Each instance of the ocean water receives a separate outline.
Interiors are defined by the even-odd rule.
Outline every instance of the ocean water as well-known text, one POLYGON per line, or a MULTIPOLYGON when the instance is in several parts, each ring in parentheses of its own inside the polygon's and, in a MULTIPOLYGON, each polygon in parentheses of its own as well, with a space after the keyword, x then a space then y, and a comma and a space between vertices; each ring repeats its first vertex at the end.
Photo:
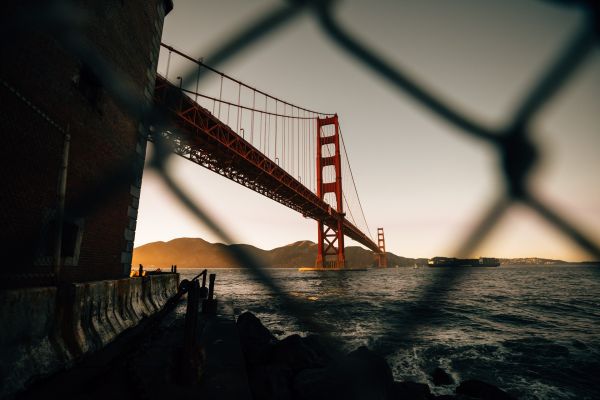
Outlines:
MULTIPOLYGON (((498 268, 463 268, 459 270, 423 268, 393 268, 364 271, 320 273, 278 269, 265 270, 288 297, 302 305, 302 314, 319 322, 324 331, 341 340, 346 351, 365 345, 386 357, 397 380, 412 380, 429 384, 435 394, 453 393, 454 387, 435 388, 430 381, 429 372, 436 367, 441 366, 458 381, 473 378, 493 383, 521 399, 600 399, 600 269, 596 267, 574 266, 503 266, 498 268)), ((244 269, 215 269, 217 276, 215 291, 217 298, 233 302, 236 313, 248 310, 256 314, 275 335, 281 338, 294 333, 305 335, 312 332, 287 308, 285 300, 244 269)), ((198 270, 182 269, 182 279, 192 277, 198 270)))

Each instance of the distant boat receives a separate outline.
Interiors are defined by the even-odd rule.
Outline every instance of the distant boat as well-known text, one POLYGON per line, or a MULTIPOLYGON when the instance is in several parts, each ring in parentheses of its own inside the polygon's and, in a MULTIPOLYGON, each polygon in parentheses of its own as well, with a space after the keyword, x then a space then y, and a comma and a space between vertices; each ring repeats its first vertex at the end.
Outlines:
POLYGON ((496 267, 500 266, 500 262, 498 258, 482 257, 478 259, 463 259, 444 257, 435 257, 428 260, 428 266, 431 267, 496 267))

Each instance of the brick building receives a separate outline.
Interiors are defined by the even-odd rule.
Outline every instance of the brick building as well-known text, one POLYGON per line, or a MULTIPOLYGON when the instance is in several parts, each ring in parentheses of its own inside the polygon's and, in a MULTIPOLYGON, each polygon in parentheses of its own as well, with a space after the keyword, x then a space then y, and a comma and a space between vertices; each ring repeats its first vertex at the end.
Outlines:
POLYGON ((77 2, 10 2, 3 6, 3 30, 9 31, 2 45, 3 61, 0 65, 0 129, 2 141, 0 163, 3 190, 0 211, 0 242, 5 249, 4 262, 0 267, 0 285, 7 287, 40 286, 55 283, 58 277, 66 283, 129 277, 146 146, 147 128, 137 116, 127 113, 108 89, 98 67, 85 53, 95 54, 129 81, 134 94, 149 106, 153 91, 164 17, 172 8, 172 0, 86 0, 77 2), (67 161, 63 229, 59 235, 61 182, 63 161, 67 161), (56 250, 59 237, 62 244, 59 258, 56 250))

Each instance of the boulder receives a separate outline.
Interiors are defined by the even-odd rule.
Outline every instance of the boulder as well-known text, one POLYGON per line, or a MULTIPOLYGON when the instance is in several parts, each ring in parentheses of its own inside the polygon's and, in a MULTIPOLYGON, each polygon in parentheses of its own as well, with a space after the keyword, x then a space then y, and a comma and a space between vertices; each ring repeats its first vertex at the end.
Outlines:
POLYGON ((337 350, 332 346, 328 346, 319 335, 313 334, 306 337, 302 338, 303 343, 307 346, 312 349, 319 359, 319 362, 325 365, 330 363, 339 358, 343 357, 345 355, 343 353, 337 350))
POLYGON ((450 385, 454 384, 454 381, 452 377, 445 371, 441 368, 436 368, 432 373, 431 375, 433 384, 437 386, 450 385))
POLYGON ((407 381, 405 382, 394 382, 392 388, 389 400, 429 400, 434 398, 430 391, 430 387, 426 384, 407 381))
POLYGON ((316 353, 311 347, 307 346, 299 335, 295 334, 287 337, 284 339, 278 342, 273 346, 271 362, 277 365, 282 365, 290 369, 295 373, 296 373, 303 369, 324 367, 326 365, 320 361, 320 359, 316 353))
POLYGON ((271 357, 272 349, 277 340, 255 315, 249 312, 243 312, 238 318, 236 323, 238 330, 242 347, 247 364, 264 364, 268 363, 271 357))
POLYGON ((292 395, 291 390, 293 374, 291 370, 281 366, 275 365, 254 365, 248 372, 248 381, 254 398, 264 400, 292 400, 292 395))
POLYGON ((468 380, 460 383, 460 385, 456 388, 455 392, 460 395, 464 395, 474 399, 489 400, 515 400, 515 398, 504 391, 493 385, 479 380, 468 380))
POLYGON ((348 354, 349 365, 361 371, 362 375, 374 383, 378 382, 387 394, 390 391, 394 381, 392 371, 385 358, 381 356, 364 346, 362 346, 348 354))
POLYGON ((393 379, 391 370, 384 358, 369 350, 365 347, 361 347, 346 356, 336 360, 325 368, 313 369, 306 369, 299 372, 294 379, 293 393, 296 400, 319 400, 342 399, 346 400, 359 399, 387 400, 392 389, 393 379))

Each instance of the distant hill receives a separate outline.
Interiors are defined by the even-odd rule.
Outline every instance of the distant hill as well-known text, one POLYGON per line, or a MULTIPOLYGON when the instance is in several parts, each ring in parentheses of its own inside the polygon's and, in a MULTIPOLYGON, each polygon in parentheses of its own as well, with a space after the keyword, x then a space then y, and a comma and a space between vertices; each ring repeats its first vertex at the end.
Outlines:
MULTIPOLYGON (((165 242, 153 242, 134 249, 132 265, 142 264, 147 267, 156 267, 167 268, 174 264, 181 268, 198 267, 220 268, 229 267, 241 267, 241 265, 230 257, 228 248, 242 248, 266 267, 287 268, 295 268, 314 265, 317 252, 317 244, 310 241, 301 241, 269 250, 264 250, 250 245, 242 244, 227 245, 220 243, 211 243, 199 238, 180 238, 165 242)), ((351 268, 371 266, 376 262, 372 251, 356 246, 346 247, 346 265, 351 268)), ((416 259, 401 257, 388 252, 388 265, 393 266, 397 265, 401 267, 426 264, 426 259, 416 259)))
MULTIPOLYGON (((147 267, 155 267, 168 268, 174 264, 181 268, 198 267, 216 268, 241 267, 239 263, 231 258, 229 249, 242 248, 266 267, 287 268, 295 268, 314 265, 317 251, 316 243, 309 241, 300 241, 270 250, 266 250, 245 244, 226 245, 221 243, 210 243, 200 238, 179 238, 166 242, 154 242, 135 248, 132 263, 134 267, 141 263, 147 267)), ((375 259, 372 251, 356 246, 346 247, 346 258, 347 266, 352 268, 375 266, 375 259)), ((561 260, 557 260, 534 257, 527 258, 500 258, 501 265, 553 265, 580 264, 599 265, 599 261, 593 261, 582 263, 572 263, 561 260)), ((417 259, 398 256, 392 253, 388 253, 388 266, 411 267, 415 265, 423 266, 427 264, 427 259, 421 258, 417 259)))

